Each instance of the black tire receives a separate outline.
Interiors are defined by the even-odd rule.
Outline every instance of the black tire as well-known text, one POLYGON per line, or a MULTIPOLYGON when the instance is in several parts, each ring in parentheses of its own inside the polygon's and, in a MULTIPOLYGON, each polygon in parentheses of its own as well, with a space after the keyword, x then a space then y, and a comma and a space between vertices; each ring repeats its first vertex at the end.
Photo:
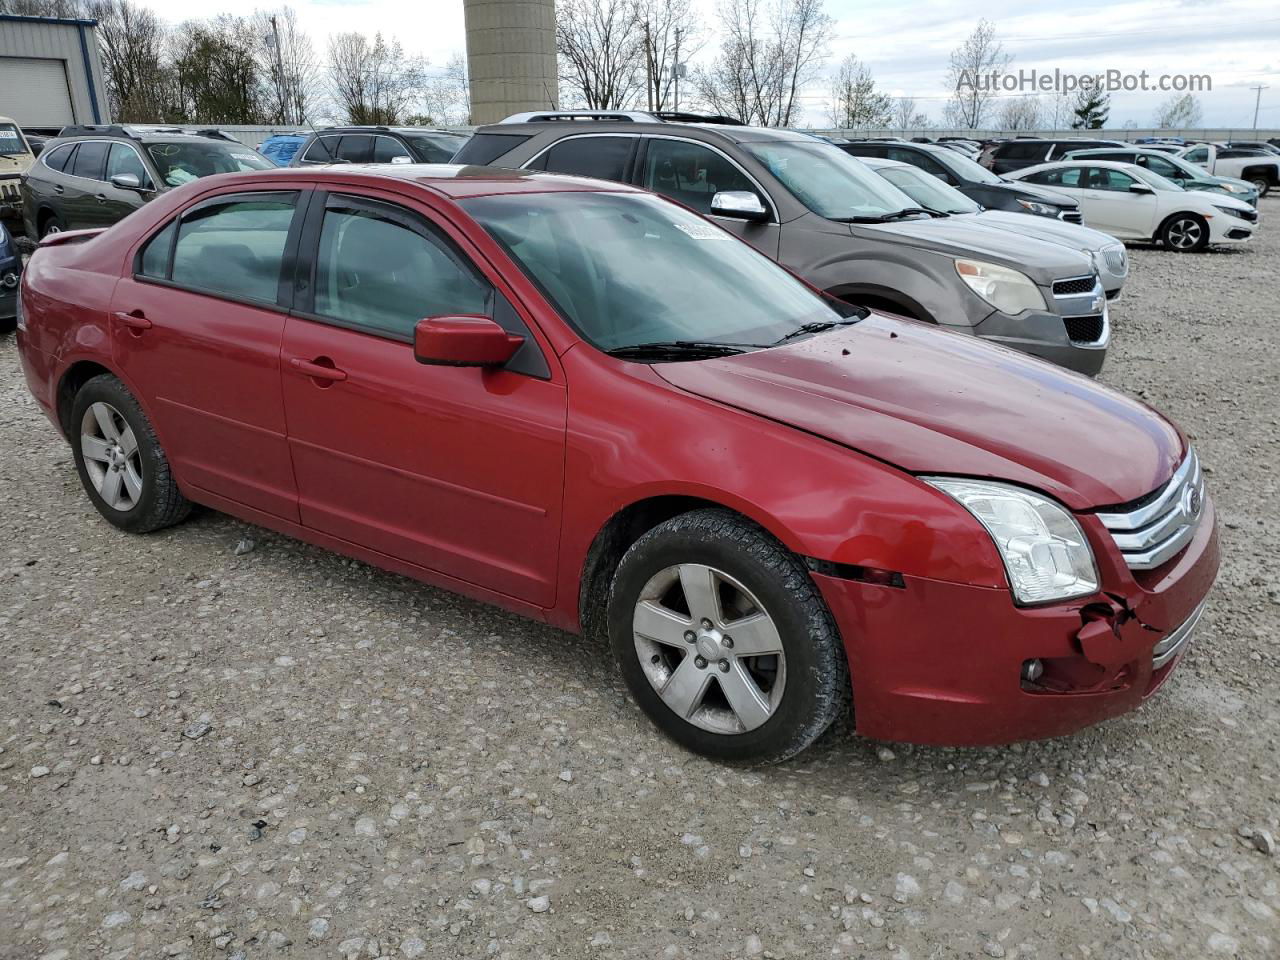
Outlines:
POLYGON ((1167 249, 1182 253, 1203 251, 1209 243, 1209 226, 1206 220, 1198 214, 1186 212, 1172 214, 1160 227, 1158 238, 1167 249), (1189 239, 1194 231, 1196 236, 1194 240, 1189 239))
POLYGON ((678 516, 648 531, 625 553, 613 578, 608 601, 609 639, 625 681, 640 707, 669 737, 694 752, 720 761, 767 763, 783 761, 811 745, 847 709, 850 696, 847 659, 838 630, 806 567, 769 533, 739 515, 720 509, 702 509, 678 516), (736 733, 711 732, 677 714, 664 701, 645 673, 633 631, 633 617, 642 592, 653 577, 677 564, 702 564, 720 570, 748 589, 776 625, 785 657, 785 683, 771 715, 759 727, 736 733))
POLYGON ((192 505, 179 490, 164 452, 147 417, 136 400, 120 380, 111 374, 101 374, 87 381, 77 393, 73 402, 68 432, 78 473, 88 497, 104 518, 121 529, 134 533, 148 533, 178 523, 188 515, 192 505), (87 414, 95 403, 104 403, 113 408, 132 432, 137 444, 137 461, 140 467, 141 492, 129 509, 118 509, 103 499, 90 476, 83 449, 81 430, 87 414))
POLYGON ((38 229, 40 240, 53 233, 64 232, 67 228, 65 223, 60 216, 53 212, 48 212, 41 217, 38 229))
POLYGON ((1251 180, 1252 183, 1258 191, 1259 198, 1265 197, 1269 193, 1271 186, 1269 179, 1265 177, 1258 177, 1251 180))
POLYGON ((8 318, 0 318, 0 334, 6 334, 12 332, 16 329, 16 317, 10 317, 8 318))

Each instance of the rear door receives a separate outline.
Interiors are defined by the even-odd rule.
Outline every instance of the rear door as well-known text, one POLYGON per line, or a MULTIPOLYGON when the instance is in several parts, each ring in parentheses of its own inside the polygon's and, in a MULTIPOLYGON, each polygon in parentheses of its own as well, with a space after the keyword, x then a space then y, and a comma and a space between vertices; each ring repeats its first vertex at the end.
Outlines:
POLYGON ((450 225, 390 197, 360 193, 317 193, 308 212, 297 308, 288 321, 282 354, 283 390, 304 525, 462 582, 545 608, 554 602, 565 450, 566 393, 523 316, 450 225), (418 364, 412 345, 414 325, 425 316, 483 314, 525 338, 525 345, 504 369, 418 364))
POLYGON ((110 145, 104 179, 97 197, 102 210, 102 214, 107 223, 116 223, 144 203, 144 195, 137 191, 124 189, 114 186, 111 181, 112 177, 123 174, 135 176, 142 187, 152 191, 156 188, 138 150, 130 144, 116 141, 110 145))
POLYGON ((296 487, 286 439, 279 356, 292 285, 281 280, 292 275, 293 254, 301 221, 294 216, 305 193, 294 189, 224 194, 195 204, 154 234, 136 253, 132 273, 117 284, 112 304, 113 355, 122 372, 140 390, 180 482, 227 501, 296 522, 298 518, 296 487))
POLYGON ((109 143, 105 141, 81 141, 69 165, 64 171, 64 176, 59 178, 53 192, 61 194, 61 208, 66 229, 87 229, 111 225, 98 197, 102 192, 103 180, 109 143))

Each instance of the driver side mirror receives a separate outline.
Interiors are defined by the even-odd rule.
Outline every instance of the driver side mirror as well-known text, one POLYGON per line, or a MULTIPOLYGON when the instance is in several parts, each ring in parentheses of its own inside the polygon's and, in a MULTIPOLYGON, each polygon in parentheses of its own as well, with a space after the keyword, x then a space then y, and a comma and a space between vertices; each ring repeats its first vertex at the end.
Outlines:
POLYGON ((1148 185, 1143 183, 1132 183, 1128 188, 1129 192, 1136 194, 1151 194, 1155 191, 1148 185))
POLYGON ((509 333, 489 317, 476 315, 433 316, 421 320, 415 325, 414 338, 415 359, 420 363, 432 365, 463 366, 501 366, 508 362, 524 342, 524 337, 509 333))
POLYGON ((723 217, 758 222, 769 220, 769 211, 755 193, 750 191, 722 191, 715 194, 711 200, 710 212, 712 216, 723 217))
POLYGON ((143 186, 138 175, 127 173, 113 175, 110 179, 110 184, 118 189, 131 191, 140 193, 145 192, 152 192, 149 186, 143 186))

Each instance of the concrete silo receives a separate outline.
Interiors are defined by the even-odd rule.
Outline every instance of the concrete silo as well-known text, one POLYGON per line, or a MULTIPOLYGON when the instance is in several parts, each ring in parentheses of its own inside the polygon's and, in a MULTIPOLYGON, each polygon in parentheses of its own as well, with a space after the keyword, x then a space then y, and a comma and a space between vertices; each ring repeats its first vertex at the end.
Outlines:
POLYGON ((557 71, 555 37, 555 0, 464 0, 471 99, 471 117, 474 124, 493 123, 515 112, 553 108, 557 102, 557 71))

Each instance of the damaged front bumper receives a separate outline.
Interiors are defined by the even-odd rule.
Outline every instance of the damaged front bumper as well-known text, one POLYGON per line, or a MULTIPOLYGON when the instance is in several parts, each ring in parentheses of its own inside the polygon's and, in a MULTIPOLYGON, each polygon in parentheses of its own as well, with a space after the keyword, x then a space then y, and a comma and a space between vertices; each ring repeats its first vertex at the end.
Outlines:
POLYGON ((1206 500, 1201 522, 1187 547, 1157 570, 1131 574, 1114 556, 1105 528, 1088 517, 1086 525, 1108 592, 1068 603, 1018 608, 1007 590, 905 576, 901 588, 813 574, 841 630, 850 666, 856 730, 876 739, 943 745, 983 745, 1060 736, 1134 709, 1159 688, 1173 671, 1198 622, 1220 562, 1213 502, 1206 500), (1027 680, 1027 664, 1039 663, 1034 680, 1027 680))

